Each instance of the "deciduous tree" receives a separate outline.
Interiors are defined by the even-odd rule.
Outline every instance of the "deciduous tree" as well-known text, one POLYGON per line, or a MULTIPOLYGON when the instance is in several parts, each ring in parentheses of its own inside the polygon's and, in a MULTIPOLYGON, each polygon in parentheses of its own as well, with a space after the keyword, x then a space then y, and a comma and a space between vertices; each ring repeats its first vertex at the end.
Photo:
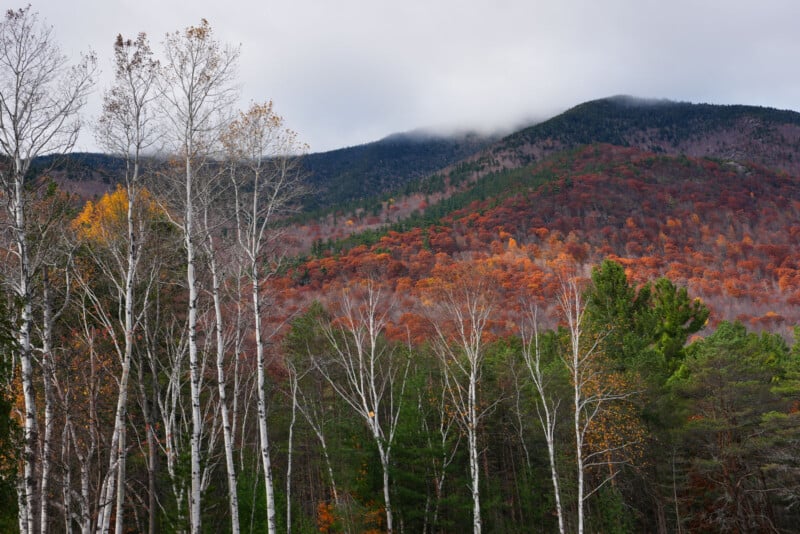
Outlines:
POLYGON ((299 155, 306 148, 297 141, 297 135, 285 126, 282 118, 274 112, 271 103, 255 104, 230 123, 222 138, 229 161, 234 200, 233 209, 238 248, 243 259, 245 275, 251 284, 252 328, 255 339, 257 362, 257 392, 260 453, 265 478, 268 524, 271 534, 276 528, 274 495, 267 416, 265 343, 267 335, 263 323, 266 310, 264 306, 264 284, 280 266, 283 254, 280 239, 282 234, 275 220, 293 210, 296 201, 304 192, 303 173, 299 165, 299 155))
POLYGON ((391 454, 401 409, 401 404, 410 362, 399 354, 395 346, 382 338, 392 309, 385 296, 375 282, 369 280, 354 283, 345 288, 332 322, 323 324, 323 329, 331 349, 330 357, 321 362, 316 360, 317 368, 336 392, 366 425, 377 448, 381 464, 383 479, 383 489, 387 532, 393 532, 393 514, 390 495, 390 480, 391 454))
POLYGON ((193 533, 200 532, 202 480, 201 466, 203 423, 201 400, 202 378, 198 341, 198 306, 200 283, 197 273, 197 250, 199 235, 197 219, 201 205, 197 195, 203 191, 198 172, 213 151, 229 108, 238 92, 233 84, 239 51, 235 48, 219 45, 208 22, 204 18, 199 24, 167 35, 164 44, 166 58, 163 75, 159 78, 162 95, 163 116, 167 124, 167 138, 171 141, 181 163, 182 178, 179 197, 175 199, 181 218, 176 221, 183 235, 186 255, 186 281, 188 292, 188 343, 192 422, 191 461, 190 524, 193 533))
POLYGON ((36 481, 38 432, 31 337, 33 296, 32 282, 38 268, 35 254, 31 247, 27 216, 29 185, 26 180, 31 163, 37 156, 68 151, 74 143, 80 126, 78 114, 91 87, 95 59, 90 55, 71 67, 53 39, 52 31, 30 7, 19 9, 9 9, 0 23, 0 155, 4 160, 0 173, 0 181, 9 215, 9 225, 6 231, 14 244, 14 278, 8 280, 20 303, 17 357, 20 367, 24 404, 24 446, 19 492, 19 527, 21 532, 30 534, 45 526, 35 517, 42 497, 36 481))
MULTIPOLYGON (((155 90, 159 67, 153 56, 145 34, 140 33, 135 41, 118 36, 114 45, 114 84, 106 93, 101 117, 98 123, 97 136, 99 143, 112 153, 125 159, 124 185, 124 228, 123 247, 110 247, 109 264, 102 254, 94 254, 95 260, 103 263, 101 270, 117 286, 124 318, 121 330, 123 341, 118 399, 109 458, 109 475, 104 482, 98 523, 100 532, 108 532, 114 501, 115 511, 115 533, 123 533, 123 506, 125 501, 126 423, 128 388, 134 345, 134 332, 138 325, 134 291, 147 233, 147 211, 152 208, 149 195, 141 189, 141 171, 143 152, 154 144, 157 132, 153 126, 155 90)), ((155 518, 153 510, 150 515, 150 526, 154 526, 155 518)), ((139 298, 139 306, 143 305, 147 300, 139 298)))
POLYGON ((495 403, 484 404, 479 398, 480 384, 488 332, 487 328, 495 303, 494 289, 489 270, 464 263, 441 269, 435 277, 421 281, 421 298, 435 331, 433 346, 443 366, 446 387, 456 414, 456 420, 467 438, 470 478, 470 489, 473 505, 473 532, 479 534, 482 528, 480 501, 480 478, 478 428, 482 419, 495 403))

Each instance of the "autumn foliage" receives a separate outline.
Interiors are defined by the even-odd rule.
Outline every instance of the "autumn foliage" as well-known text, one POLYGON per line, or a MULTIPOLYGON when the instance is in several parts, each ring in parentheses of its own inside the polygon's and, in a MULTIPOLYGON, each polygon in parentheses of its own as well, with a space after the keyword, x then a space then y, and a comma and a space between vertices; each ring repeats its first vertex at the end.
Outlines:
POLYGON ((291 274, 301 293, 323 291, 335 279, 375 270, 396 289, 398 299, 410 305, 407 289, 454 260, 474 262, 492 270, 504 292, 505 307, 513 307, 519 291, 542 289, 545 297, 553 294, 554 284, 542 273, 555 265, 593 265, 608 257, 621 263, 637 285, 662 276, 688 288, 712 309, 712 324, 727 318, 784 331, 799 320, 800 262, 791 252, 800 244, 800 184, 790 176, 753 165, 745 168, 716 160, 658 155, 633 148, 597 145, 558 155, 530 167, 530 176, 550 172, 555 179, 533 189, 521 188, 502 197, 475 202, 442 218, 438 224, 387 233, 371 245, 356 246, 341 254, 324 254, 300 264, 291 274))

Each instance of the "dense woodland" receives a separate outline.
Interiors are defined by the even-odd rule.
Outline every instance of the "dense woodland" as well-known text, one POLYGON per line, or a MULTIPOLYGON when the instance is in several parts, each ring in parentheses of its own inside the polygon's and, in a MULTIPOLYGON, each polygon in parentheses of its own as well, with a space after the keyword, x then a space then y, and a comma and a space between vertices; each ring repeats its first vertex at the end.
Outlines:
MULTIPOLYGON (((513 135, 476 156, 423 178, 411 174, 394 198, 316 219, 297 217, 311 193, 301 143, 268 101, 234 113, 237 50, 217 41, 207 21, 165 36, 160 56, 152 51, 146 35, 117 39, 113 50, 114 84, 106 90, 102 117, 91 126, 109 155, 59 159, 73 145, 96 64, 92 56, 70 66, 51 39, 50 30, 30 8, 7 12, 0 26, 0 175, 3 199, 0 328, 3 386, 0 398, 0 530, 27 532, 677 532, 791 532, 800 520, 800 468, 796 453, 800 436, 800 264, 794 251, 800 242, 800 186, 794 174, 753 162, 669 154, 594 136, 544 157, 513 135), (92 175, 92 161, 113 172, 115 184, 89 201, 60 185, 92 175), (538 156, 510 167, 509 149, 538 156), (156 161, 146 155, 157 149, 170 157, 156 161)), ((715 123, 712 108, 703 107, 704 125, 681 139, 742 118, 745 109, 724 108, 715 123)), ((763 111, 756 119, 796 124, 796 116, 763 111)), ((638 114, 619 131, 649 127, 638 114)), ((431 148, 435 160, 461 145, 431 148)), ((678 106, 667 115, 682 118, 694 108, 678 106)), ((586 124, 589 133, 599 104, 592 103, 586 124)), ((567 137, 547 136, 553 147, 567 137)))

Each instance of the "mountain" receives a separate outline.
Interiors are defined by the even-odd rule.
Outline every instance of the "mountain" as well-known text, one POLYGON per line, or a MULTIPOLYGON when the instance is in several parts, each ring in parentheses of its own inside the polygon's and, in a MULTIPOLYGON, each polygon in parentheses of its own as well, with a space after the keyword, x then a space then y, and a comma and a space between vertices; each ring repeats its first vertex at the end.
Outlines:
POLYGON ((58 154, 43 156, 34 160, 29 171, 30 175, 36 177, 47 176, 53 179, 63 189, 77 195, 82 199, 90 199, 101 195, 113 189, 114 185, 123 179, 125 164, 124 159, 110 155, 95 153, 83 153, 78 152, 69 154, 58 154))
MULTIPOLYGON (((406 197, 396 196, 394 205, 410 205, 413 216, 394 220, 385 215, 385 226, 374 225, 376 217, 356 216, 335 221, 326 228, 300 227, 298 232, 316 236, 315 256, 291 274, 303 286, 325 292, 328 283, 372 269, 400 289, 427 275, 437 263, 474 258, 529 258, 528 270, 540 270, 560 255, 582 265, 595 265, 609 256, 624 264, 637 284, 665 275, 708 303, 714 312, 712 321, 737 319, 786 333, 789 325, 800 323, 800 260, 792 252, 800 246, 800 113, 747 106, 719 106, 615 97, 583 104, 547 121, 507 136, 482 151, 418 182, 419 190, 406 197), (342 242, 325 238, 352 234, 342 242), (370 231, 358 233, 359 223, 370 231)), ((510 288, 523 283, 511 280, 510 288)))
MULTIPOLYGON (((421 179, 447 166, 464 159, 486 147, 497 138, 474 133, 463 133, 448 135, 418 130, 410 132, 394 134, 375 142, 321 153, 308 154, 302 158, 311 192, 304 203, 307 211, 323 210, 373 198, 404 187, 410 182, 421 179)), ((35 176, 47 172, 63 187, 85 198, 91 198, 107 191, 123 177, 124 161, 120 158, 104 154, 88 153, 73 153, 65 155, 53 155, 37 158, 31 171, 35 176)))
POLYGON ((751 162, 796 174, 800 174, 800 113, 753 106, 696 104, 663 100, 648 100, 625 96, 617 96, 581 104, 551 119, 507 136, 490 149, 491 156, 507 168, 527 164, 551 153, 585 144, 599 143, 635 147, 657 153, 715 158, 744 162, 751 162))
POLYGON ((322 153, 309 154, 302 159, 309 176, 308 180, 312 188, 312 194, 306 205, 308 209, 327 208, 373 197, 403 188, 408 182, 425 177, 447 166, 464 159, 489 145, 493 138, 474 133, 460 134, 449 136, 422 131, 391 135, 379 141, 322 153))
MULTIPOLYGON (((212 284, 205 253, 198 254, 199 311, 222 310, 224 316, 201 312, 197 335, 205 357, 213 358, 214 331, 231 335, 217 362, 232 374, 230 390, 243 419, 236 438, 249 458, 259 459, 252 404, 257 366, 268 374, 276 473, 288 473, 287 450, 297 455, 292 480, 293 522, 301 530, 381 530, 380 472, 386 473, 374 430, 378 421, 386 422, 395 455, 391 465, 393 508, 408 532, 470 530, 476 489, 487 532, 556 531, 551 480, 562 480, 566 531, 574 531, 576 503, 587 508, 587 532, 722 531, 792 532, 798 521, 796 444, 800 438, 798 360, 800 316, 800 179, 797 172, 797 114, 759 108, 694 105, 615 98, 584 104, 544 123, 497 140, 460 160, 451 141, 398 137, 332 154, 315 172, 323 205, 395 188, 374 210, 336 206, 325 215, 269 233, 263 274, 264 306, 250 307, 236 248, 237 234, 220 225, 213 235, 224 284, 212 284), (541 329, 535 339, 520 337, 529 311, 541 329), (265 362, 255 346, 255 327, 270 335, 265 362), (600 262, 608 276, 596 280, 594 293, 582 292, 600 262), (244 327, 242 311, 255 311, 264 323, 244 327), (386 391, 380 407, 361 385, 386 391), (279 262, 272 245, 295 245, 279 262), (589 484, 586 495, 575 492, 585 474, 589 484), (466 474, 491 473, 478 484, 466 474), (431 154, 446 154, 440 169, 431 154), (348 389, 367 401, 352 401, 348 389)), ((113 416, 115 406, 102 395, 117 388, 115 342, 123 337, 101 310, 120 302, 119 285, 103 274, 126 241, 115 239, 117 202, 97 202, 73 227, 82 240, 69 273, 78 293, 92 291, 92 300, 73 298, 55 329, 52 371, 53 385, 71 385, 56 413, 75 407, 75 424, 90 429, 113 416)), ((161 383, 176 387, 171 410, 189 414, 183 336, 186 274, 180 235, 161 223, 152 225, 156 239, 140 239, 143 263, 154 257, 156 269, 137 284, 137 295, 159 297, 143 310, 136 347, 149 354, 153 376, 139 377, 142 403, 130 402, 129 420, 144 429, 151 397, 161 407, 161 383)), ((56 172, 100 182, 118 161, 80 156, 56 172)), ((227 487, 213 483, 205 495, 209 528, 224 527, 227 487)), ((157 444, 158 462, 149 462, 132 447, 129 481, 163 476, 145 467, 168 463, 157 444)), ((52 293, 61 302, 69 286, 45 276, 60 270, 44 268, 38 290, 51 288, 34 308, 40 319, 52 293)), ((211 375, 203 396, 211 431, 222 406, 211 375)), ((265 525, 266 511, 243 498, 243 514, 265 525)), ((60 466, 86 463, 73 455, 53 463, 57 480, 68 480, 60 466)), ((157 441, 170 442, 169 425, 149 425, 157 441)), ((252 494, 255 479, 242 468, 239 487, 252 494)), ((180 514, 170 502, 158 519, 165 525, 180 514)), ((130 515, 147 513, 144 492, 130 515)), ((54 195, 40 198, 45 207, 61 198, 54 195)), ((225 477, 219 470, 208 472, 218 482, 225 477)), ((87 444, 72 435, 78 451, 87 444)))
POLYGON ((411 285, 442 262, 468 258, 495 258, 499 269, 507 272, 510 287, 526 287, 517 277, 529 276, 532 271, 541 271, 549 261, 562 257, 582 265, 595 265, 609 256, 624 264, 637 284, 665 275, 708 303, 715 313, 713 320, 736 319, 780 329, 800 322, 800 259, 794 252, 800 244, 800 179, 753 164, 732 164, 704 158, 658 154, 632 147, 597 144, 560 153, 525 167, 486 176, 456 198, 447 214, 423 224, 400 223, 384 232, 356 235, 349 240, 350 248, 334 248, 298 266, 292 275, 303 285, 324 293, 327 284, 375 268, 390 285, 411 285), (526 260, 523 273, 502 263, 526 260))

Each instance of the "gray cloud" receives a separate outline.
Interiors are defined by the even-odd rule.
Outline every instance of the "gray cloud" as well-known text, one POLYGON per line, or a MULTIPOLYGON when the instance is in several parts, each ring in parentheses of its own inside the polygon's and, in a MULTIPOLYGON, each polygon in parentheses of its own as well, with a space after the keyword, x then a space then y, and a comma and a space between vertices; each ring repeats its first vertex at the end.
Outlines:
MULTIPOLYGON (((73 56, 90 47, 96 50, 106 73, 98 85, 107 85, 113 36, 146 31, 157 46, 167 31, 178 30, 207 17, 221 40, 242 45, 241 67, 242 101, 273 99, 278 110, 315 152, 370 141, 391 133, 421 127, 494 129, 549 115, 586 100, 621 93, 678 100, 752 104, 800 110, 800 73, 795 60, 800 57, 799 4, 792 0, 766 0, 760 3, 738 0, 608 0, 603 2, 572 0, 406 0, 394 3, 379 0, 295 1, 144 0, 44 0, 33 5, 52 25, 65 53, 73 56)), ((91 135, 84 135, 78 148, 93 149, 91 135)), ((97 96, 88 112, 96 114, 100 107, 97 96)))

